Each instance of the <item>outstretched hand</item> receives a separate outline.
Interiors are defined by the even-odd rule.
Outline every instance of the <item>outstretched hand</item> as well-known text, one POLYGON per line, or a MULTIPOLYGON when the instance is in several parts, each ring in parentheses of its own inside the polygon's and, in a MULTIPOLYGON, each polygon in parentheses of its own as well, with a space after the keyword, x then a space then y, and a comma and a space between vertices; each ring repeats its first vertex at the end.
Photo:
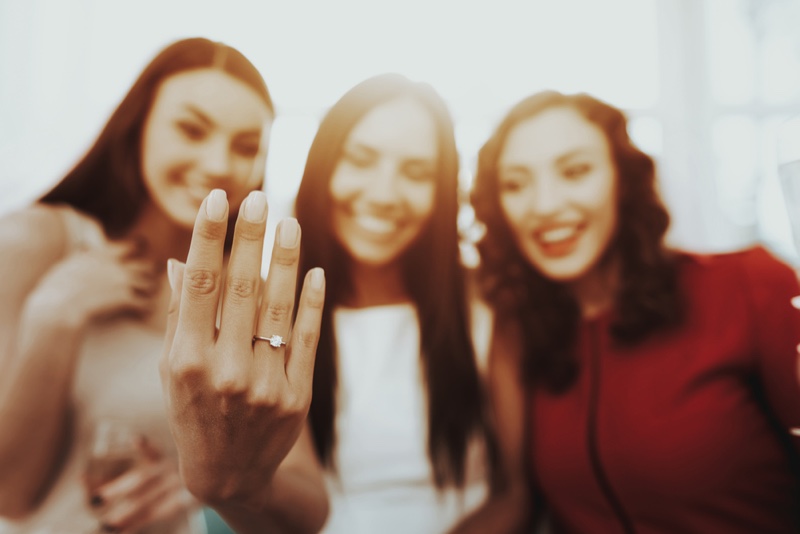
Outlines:
POLYGON ((258 507, 265 497, 272 475, 295 442, 304 425, 311 399, 313 371, 325 291, 324 272, 317 267, 305 275, 296 320, 292 323, 299 258, 300 228, 295 219, 285 219, 279 224, 267 279, 262 288, 260 276, 267 207, 266 196, 260 191, 251 193, 240 208, 228 268, 223 276, 224 245, 229 208, 224 191, 214 189, 203 202, 198 213, 186 265, 171 260, 169 269, 172 292, 165 345, 160 367, 171 429, 178 450, 181 474, 189 491, 205 504, 228 503, 258 507), (287 344, 275 346, 268 341, 254 340, 254 335, 269 338, 279 335, 287 344), (217 329, 220 300, 222 305, 217 329))

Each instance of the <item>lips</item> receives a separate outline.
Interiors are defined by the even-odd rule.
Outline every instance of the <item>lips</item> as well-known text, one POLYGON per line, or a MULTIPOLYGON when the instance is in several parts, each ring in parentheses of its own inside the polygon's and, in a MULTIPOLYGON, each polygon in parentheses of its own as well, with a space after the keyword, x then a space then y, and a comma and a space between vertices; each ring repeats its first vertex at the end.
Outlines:
POLYGON ((535 243, 542 253, 547 257, 556 258, 567 256, 571 254, 576 248, 583 233, 585 225, 581 224, 559 224, 539 228, 533 231, 532 236, 535 243))
POLYGON ((371 215, 361 214, 359 215, 353 215, 351 219, 355 225, 367 234, 381 238, 389 236, 398 231, 400 224, 397 220, 384 217, 379 217, 371 215))

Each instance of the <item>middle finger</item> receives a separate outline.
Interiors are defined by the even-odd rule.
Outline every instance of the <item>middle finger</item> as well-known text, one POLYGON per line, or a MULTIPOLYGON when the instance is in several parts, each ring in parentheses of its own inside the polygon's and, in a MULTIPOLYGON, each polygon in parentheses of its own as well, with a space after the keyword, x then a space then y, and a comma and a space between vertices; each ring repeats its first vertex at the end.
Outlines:
POLYGON ((267 202, 265 193, 261 191, 254 191, 244 200, 236 225, 232 250, 227 271, 220 325, 219 340, 226 346, 233 346, 235 354, 249 354, 254 324, 254 319, 258 304, 258 295, 267 209, 267 202))

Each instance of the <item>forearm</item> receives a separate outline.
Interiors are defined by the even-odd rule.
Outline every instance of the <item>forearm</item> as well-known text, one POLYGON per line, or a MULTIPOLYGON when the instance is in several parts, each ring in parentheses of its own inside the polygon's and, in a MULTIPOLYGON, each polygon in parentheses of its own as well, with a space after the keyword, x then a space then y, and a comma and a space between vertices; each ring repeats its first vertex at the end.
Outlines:
POLYGON ((293 469, 283 469, 279 468, 260 500, 260 504, 246 506, 233 503, 210 504, 238 534, 261 534, 268 532, 277 534, 290 533, 318 533, 327 519, 329 504, 326 490, 320 482, 306 473, 293 469))
POLYGON ((34 506, 62 451, 68 426, 69 397, 79 348, 83 337, 81 330, 70 320, 64 320, 55 314, 39 314, 36 307, 26 305, 21 312, 15 331, 8 334, 3 357, 3 375, 0 391, 0 504, 0 515, 23 516, 34 506))
POLYGON ((449 534, 481 534, 489 532, 501 534, 528 532, 532 521, 532 505, 524 491, 510 489, 490 496, 484 504, 469 515, 451 530, 449 534))

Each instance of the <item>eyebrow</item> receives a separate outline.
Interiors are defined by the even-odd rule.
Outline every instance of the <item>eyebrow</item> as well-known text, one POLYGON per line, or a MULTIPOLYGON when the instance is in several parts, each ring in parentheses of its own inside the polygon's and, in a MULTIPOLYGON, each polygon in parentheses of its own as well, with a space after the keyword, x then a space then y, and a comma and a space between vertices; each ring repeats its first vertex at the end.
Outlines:
POLYGON ((585 155, 591 151, 586 148, 578 148, 573 150, 572 150, 563 155, 558 157, 556 161, 558 164, 562 164, 567 161, 577 156, 585 155))
MULTIPOLYGON (((194 105, 190 104, 185 104, 185 109, 194 115, 199 120, 209 127, 217 127, 216 123, 206 114, 194 105)), ((262 132, 258 128, 239 132, 238 136, 256 136, 260 138, 262 132)))
POLYGON ((215 122, 198 108, 191 104, 185 104, 185 109, 192 113, 198 119, 206 125, 211 126, 215 126, 215 122))

